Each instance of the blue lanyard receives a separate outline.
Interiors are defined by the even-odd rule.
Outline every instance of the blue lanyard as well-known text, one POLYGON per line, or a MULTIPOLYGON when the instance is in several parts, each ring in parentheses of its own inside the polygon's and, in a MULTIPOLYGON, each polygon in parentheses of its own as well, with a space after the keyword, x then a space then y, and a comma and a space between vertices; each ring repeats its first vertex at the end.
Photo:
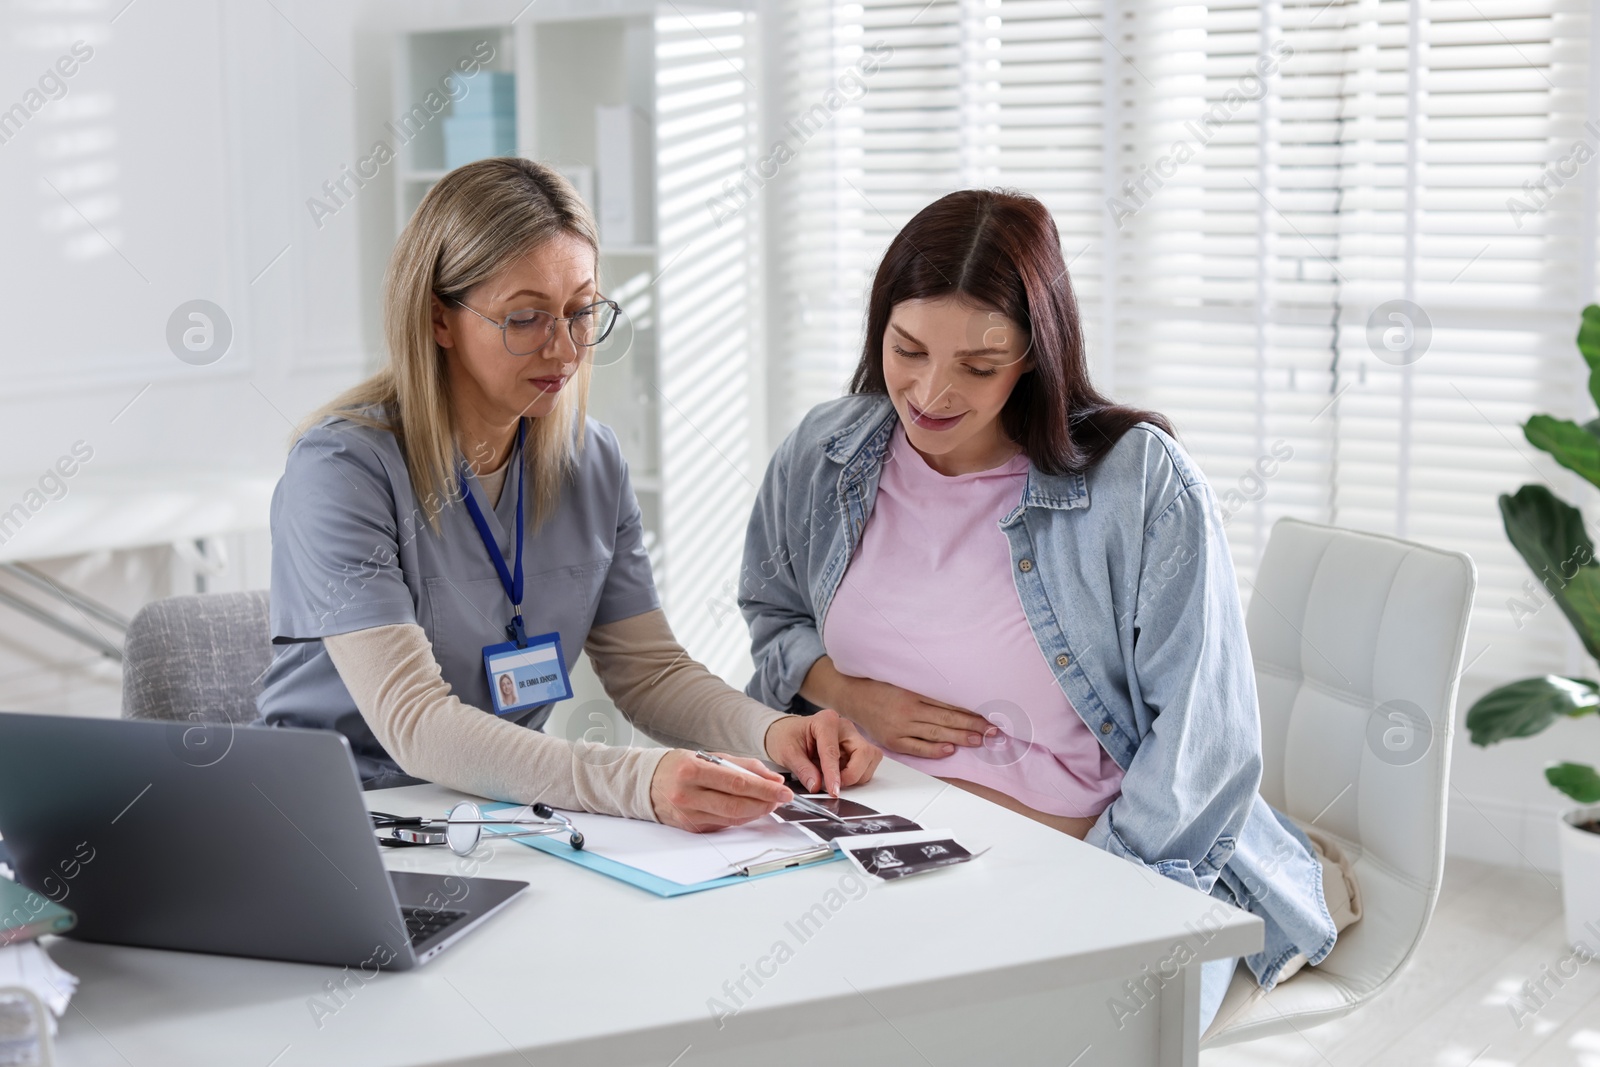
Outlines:
POLYGON ((521 648, 528 646, 521 611, 524 583, 522 558, 524 538, 523 507, 524 473, 526 464, 523 449, 527 421, 519 419, 516 456, 517 460, 518 488, 516 507, 516 526, 514 570, 508 570, 504 556, 498 546, 484 514, 471 492, 468 483, 468 468, 463 460, 459 473, 463 499, 504 589, 514 608, 513 619, 506 629, 509 637, 521 648))

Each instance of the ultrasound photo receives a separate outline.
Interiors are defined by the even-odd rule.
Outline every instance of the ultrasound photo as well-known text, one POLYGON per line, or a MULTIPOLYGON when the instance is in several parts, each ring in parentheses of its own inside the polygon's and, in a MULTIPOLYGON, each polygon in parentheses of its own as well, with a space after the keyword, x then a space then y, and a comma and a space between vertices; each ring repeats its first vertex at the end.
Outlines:
MULTIPOLYGON (((835 798, 823 795, 805 795, 807 799, 843 818, 851 818, 863 816, 881 816, 876 810, 854 801, 841 798, 835 798)), ((822 820, 821 816, 790 805, 782 805, 773 812, 774 817, 786 822, 813 822, 822 820)))
POLYGON ((933 840, 859 848, 846 848, 847 854, 868 874, 885 880, 902 878, 970 860, 973 854, 952 839, 933 840))
POLYGON ((806 832, 822 840, 830 841, 843 837, 892 833, 921 830, 921 825, 909 819, 895 815, 874 815, 857 818, 853 818, 842 824, 828 821, 817 821, 798 824, 806 832))

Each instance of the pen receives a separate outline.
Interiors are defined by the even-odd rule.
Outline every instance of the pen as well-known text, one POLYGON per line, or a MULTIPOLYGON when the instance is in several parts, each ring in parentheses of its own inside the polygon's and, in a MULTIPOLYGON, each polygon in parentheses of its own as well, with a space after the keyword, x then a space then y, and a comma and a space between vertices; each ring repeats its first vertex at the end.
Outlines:
MULTIPOLYGON (((821 805, 802 796, 795 795, 790 803, 795 807, 837 823, 848 825, 846 820, 821 805)), ((720 765, 761 780, 766 780, 748 769, 718 756, 700 750, 695 753, 698 758, 720 765)))

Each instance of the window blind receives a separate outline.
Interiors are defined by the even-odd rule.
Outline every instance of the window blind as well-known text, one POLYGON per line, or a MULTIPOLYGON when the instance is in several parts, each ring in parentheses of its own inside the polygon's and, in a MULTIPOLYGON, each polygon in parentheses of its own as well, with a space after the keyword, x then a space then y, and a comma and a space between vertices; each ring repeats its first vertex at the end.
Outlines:
POLYGON ((784 54, 781 120, 775 134, 794 154, 772 185, 780 223, 774 241, 777 282, 776 331, 785 348, 774 375, 775 394, 786 399, 776 414, 775 432, 786 432, 814 402, 839 394, 859 355, 862 312, 873 270, 889 240, 917 209, 961 184, 963 150, 963 4, 948 0, 926 4, 870 0, 858 5, 787 3, 782 7, 784 54))
POLYGON ((1531 575, 1504 538, 1495 497, 1540 478, 1580 506, 1594 493, 1524 443, 1519 424, 1535 410, 1586 420, 1592 416, 1574 343, 1579 311, 1595 294, 1595 195, 1600 139, 1584 125, 1595 117, 1589 4, 1575 0, 1239 0, 1203 4, 1140 0, 953 0, 931 4, 787 4, 782 99, 796 113, 881 38, 893 53, 773 190, 783 224, 773 251, 784 272, 774 433, 780 436, 813 404, 841 392, 859 350, 865 287, 887 240, 916 210, 951 188, 1011 186, 1036 194, 1053 210, 1082 310, 1097 382, 1120 399, 1166 413, 1220 497, 1245 599, 1273 521, 1287 514, 1468 551, 1480 569, 1466 690, 1532 671, 1576 669, 1578 653, 1557 610, 1517 618, 1507 606, 1531 575))
POLYGON ((654 403, 660 416, 663 552, 656 574, 665 608, 677 637, 692 657, 726 678, 749 674, 748 637, 734 601, 745 527, 756 489, 752 413, 762 401, 752 393, 752 367, 766 357, 760 347, 758 270, 760 203, 729 194, 753 171, 760 98, 750 60, 758 45, 753 14, 668 3, 659 6, 656 21, 656 133, 659 249, 654 284, 660 311, 660 347, 654 403))

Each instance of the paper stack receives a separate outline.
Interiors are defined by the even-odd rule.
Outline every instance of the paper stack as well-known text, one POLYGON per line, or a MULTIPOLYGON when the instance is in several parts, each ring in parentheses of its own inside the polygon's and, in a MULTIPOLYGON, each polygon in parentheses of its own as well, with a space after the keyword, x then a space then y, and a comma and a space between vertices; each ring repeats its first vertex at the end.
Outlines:
POLYGON ((77 978, 57 965, 36 941, 0 947, 0 1067, 17 1067, 43 1061, 38 1053, 40 1041, 31 1005, 25 997, 7 993, 19 987, 30 990, 49 1010, 47 1021, 50 1039, 56 1033, 56 1018, 63 1015, 77 987, 77 978))
POLYGON ((0 1067, 21 1067, 49 1061, 48 1050, 55 1032, 56 1018, 63 1014, 77 985, 77 978, 55 965, 36 938, 70 929, 77 923, 74 913, 6 877, 0 879, 0 1067), (37 1017, 33 1001, 19 990, 28 990, 47 1011, 42 1020, 37 1017))

